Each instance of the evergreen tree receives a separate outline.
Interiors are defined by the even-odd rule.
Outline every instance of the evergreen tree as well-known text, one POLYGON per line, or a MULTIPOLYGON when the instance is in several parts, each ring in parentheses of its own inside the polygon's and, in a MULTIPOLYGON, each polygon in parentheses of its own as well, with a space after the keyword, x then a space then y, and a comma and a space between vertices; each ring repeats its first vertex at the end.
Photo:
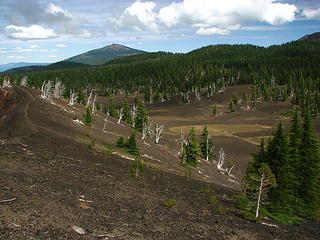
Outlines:
POLYGON ((87 107, 86 110, 86 112, 84 116, 84 122, 83 122, 85 125, 90 127, 91 125, 92 127, 92 122, 93 122, 91 114, 91 110, 90 107, 87 107))
POLYGON ((112 99, 109 100, 108 108, 108 112, 111 117, 116 118, 118 117, 118 112, 114 104, 112 99))
POLYGON ((214 116, 217 115, 218 111, 217 113, 217 109, 216 105, 214 105, 212 111, 212 113, 214 116))
POLYGON ((269 144, 267 150, 266 157, 271 170, 275 175, 278 186, 276 189, 272 189, 270 193, 270 198, 272 202, 273 207, 278 210, 287 211, 286 207, 288 207, 293 200, 293 195, 294 175, 293 170, 290 163, 290 151, 288 138, 284 132, 283 128, 281 123, 280 123, 277 130, 269 144))
POLYGON ((124 138, 121 136, 117 141, 116 146, 121 148, 125 146, 126 144, 124 138))
POLYGON ((235 112, 236 108, 236 106, 234 102, 235 101, 231 101, 229 105, 229 108, 230 112, 235 112))
POLYGON ((143 127, 143 123, 147 124, 148 122, 148 118, 146 109, 143 103, 143 102, 140 101, 138 104, 137 109, 136 117, 134 121, 135 121, 135 128, 139 131, 141 132, 143 127))
POLYGON ((299 182, 301 182, 300 170, 301 164, 301 157, 302 137, 302 131, 301 122, 299 116, 299 112, 296 110, 294 113, 293 118, 291 122, 290 141, 290 163, 292 167, 295 179, 296 184, 294 186, 294 193, 297 198, 298 196, 297 194, 299 190, 299 182))
POLYGON ((312 121, 310 115, 309 111, 305 111, 303 119, 302 143, 301 152, 301 160, 299 166, 298 176, 299 182, 299 190, 298 195, 308 206, 314 210, 320 209, 320 166, 319 145, 318 141, 315 136, 313 129, 312 121))
POLYGON ((123 121, 131 125, 132 123, 132 118, 130 109, 129 104, 127 98, 124 102, 123 107, 123 121))
POLYGON ((196 141, 195 135, 194 128, 192 128, 189 133, 188 143, 187 144, 184 149, 185 153, 184 151, 185 162, 190 165, 193 166, 197 166, 198 162, 199 154, 200 151, 198 143, 196 141))
POLYGON ((215 155, 214 150, 214 144, 212 139, 209 135, 207 128, 207 126, 204 127, 206 128, 204 128, 200 138, 200 144, 201 154, 203 158, 207 160, 211 160, 213 159, 215 155))
POLYGON ((136 143, 136 135, 134 131, 128 139, 126 145, 126 149, 127 147, 128 152, 134 155, 139 155, 139 150, 136 143))

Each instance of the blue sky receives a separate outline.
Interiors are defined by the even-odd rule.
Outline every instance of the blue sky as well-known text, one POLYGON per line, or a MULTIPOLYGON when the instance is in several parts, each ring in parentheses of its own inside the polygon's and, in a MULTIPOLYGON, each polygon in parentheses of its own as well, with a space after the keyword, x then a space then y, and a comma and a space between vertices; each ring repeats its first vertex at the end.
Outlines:
POLYGON ((200 47, 212 44, 229 43, 227 44, 246 43, 264 46, 279 44, 297 39, 304 35, 320 31, 320 0, 174 0, 120 0, 116 1, 104 0, 0 0, 0 64, 15 62, 55 62, 97 48, 116 43, 147 51, 158 51, 187 52, 200 47))

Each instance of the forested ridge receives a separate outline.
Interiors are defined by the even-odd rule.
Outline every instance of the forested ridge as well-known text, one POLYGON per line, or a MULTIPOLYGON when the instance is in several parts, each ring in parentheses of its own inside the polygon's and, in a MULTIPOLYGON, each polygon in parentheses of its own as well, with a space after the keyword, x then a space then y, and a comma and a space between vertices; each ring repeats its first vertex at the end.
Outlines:
MULTIPOLYGON (((164 94, 171 96, 193 92, 197 90, 204 95, 210 95, 219 89, 229 85, 249 83, 255 84, 262 83, 269 85, 273 83, 282 85, 296 82, 302 77, 309 79, 319 88, 319 84, 317 80, 320 67, 320 41, 295 41, 286 44, 270 46, 266 48, 250 45, 216 45, 204 47, 185 54, 151 53, 121 58, 111 61, 109 64, 97 67, 56 70, 28 73, 28 82, 30 86, 40 87, 43 81, 58 79, 64 83, 66 87, 80 91, 84 87, 89 85, 94 88, 98 89, 103 93, 113 94, 121 92, 129 93, 138 92, 147 94, 147 98, 164 94)), ((22 77, 21 73, 9 76, 19 81, 22 77)))

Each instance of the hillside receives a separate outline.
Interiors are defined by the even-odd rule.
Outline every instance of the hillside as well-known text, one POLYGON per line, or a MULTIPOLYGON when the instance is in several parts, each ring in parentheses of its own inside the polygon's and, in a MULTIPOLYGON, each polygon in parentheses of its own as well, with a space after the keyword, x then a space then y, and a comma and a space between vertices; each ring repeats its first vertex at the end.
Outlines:
POLYGON ((73 57, 67 59, 64 61, 74 62, 92 65, 100 65, 104 64, 113 59, 127 56, 146 53, 146 52, 140 50, 134 49, 118 44, 113 44, 109 46, 108 46, 98 49, 92 50, 82 54, 77 55, 73 57))
MULTIPOLYGON (((278 224, 267 219, 259 223, 249 221, 243 218, 240 211, 235 208, 232 198, 236 191, 208 181, 204 181, 197 178, 198 169, 192 169, 192 178, 184 177, 181 166, 162 158, 159 162, 157 158, 164 155, 167 150, 163 145, 155 146, 150 142, 146 145, 139 141, 140 149, 151 149, 157 157, 150 157, 146 169, 145 175, 137 179, 130 176, 130 169, 133 165, 131 156, 114 147, 114 140, 123 134, 128 134, 130 127, 117 124, 115 119, 109 118, 106 131, 102 132, 104 114, 98 111, 94 116, 94 126, 90 128, 72 121, 74 115, 81 115, 85 107, 77 103, 74 107, 68 106, 65 100, 55 100, 55 105, 41 100, 39 91, 22 87, 16 87, 14 96, 16 103, 15 108, 4 117, 0 115, 0 170, 2 179, 0 197, 2 211, 0 222, 0 236, 9 239, 41 238, 46 239, 82 239, 86 240, 111 239, 135 240, 166 239, 188 240, 199 239, 248 239, 252 240, 265 239, 301 239, 315 240, 320 238, 319 224, 309 221, 301 225, 294 226, 278 224), (88 149, 87 145, 91 140, 96 142, 94 149, 88 149), (173 204, 165 200, 174 199, 173 204)), ((227 94, 221 93, 215 101, 228 102, 232 92, 242 91, 236 88, 228 90, 227 94)), ((238 115, 226 122, 230 123, 240 117, 238 115)), ((158 119, 166 112, 160 110, 158 114, 158 119)), ((227 135, 220 139, 226 141, 227 135)), ((275 117, 266 112, 266 116, 275 117)), ((177 119, 171 119, 176 125, 177 119)), ((188 110, 185 114, 193 114, 188 110)), ((189 107, 196 108, 196 104, 189 107)), ((176 113, 184 114, 180 110, 176 113)), ((208 104, 205 100, 202 104, 208 104)))
POLYGON ((300 40, 320 40, 320 32, 314 32, 316 33, 306 35, 299 39, 300 40))
POLYGON ((0 72, 3 72, 9 70, 9 69, 18 68, 29 66, 36 66, 49 65, 46 63, 29 63, 23 62, 20 62, 16 63, 12 63, 0 65, 0 72))
POLYGON ((76 63, 63 61, 61 62, 59 62, 43 66, 27 66, 23 67, 15 68, 10 69, 4 72, 6 74, 23 74, 28 73, 45 71, 56 70, 68 69, 85 67, 89 67, 89 65, 84 64, 80 63, 76 63))

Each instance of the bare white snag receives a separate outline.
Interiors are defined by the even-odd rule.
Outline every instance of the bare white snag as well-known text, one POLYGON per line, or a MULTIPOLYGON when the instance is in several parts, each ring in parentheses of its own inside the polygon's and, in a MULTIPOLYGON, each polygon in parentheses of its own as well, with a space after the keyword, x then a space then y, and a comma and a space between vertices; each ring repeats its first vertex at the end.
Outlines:
POLYGON ((67 105, 74 106, 77 100, 78 96, 77 95, 74 91, 75 90, 70 90, 70 97, 69 104, 67 105))
POLYGON ((209 144, 211 142, 209 141, 211 137, 208 135, 207 134, 206 145, 206 160, 209 161, 209 158, 213 150, 214 150, 214 146, 209 144))
POLYGON ((155 135, 155 143, 158 144, 160 140, 163 136, 162 133, 164 126, 165 125, 159 125, 157 124, 154 131, 151 131, 153 132, 151 133, 155 135))
POLYGON ((13 87, 12 86, 10 82, 10 79, 9 79, 5 77, 4 76, 3 84, 2 88, 8 87, 9 88, 13 87))
POLYGON ((62 98, 62 96, 64 92, 64 87, 62 83, 60 81, 56 80, 53 91, 53 95, 55 99, 59 99, 61 96, 62 98))
POLYGON ((186 141, 184 134, 184 132, 181 128, 179 137, 178 141, 179 145, 179 150, 177 154, 180 156, 182 156, 182 155, 184 148, 187 144, 187 139, 186 141))
POLYGON ((96 109, 96 105, 97 93, 94 97, 92 104, 92 114, 94 114, 96 109))
POLYGON ((48 80, 50 81, 44 81, 41 88, 41 98, 48 101, 51 99, 52 95, 52 90, 53 86, 52 81, 48 80))
POLYGON ((195 96, 197 101, 200 101, 201 99, 201 95, 199 90, 197 88, 195 91, 195 96))
POLYGON ((91 90, 90 94, 87 100, 86 108, 88 108, 91 103, 91 99, 92 97, 93 91, 91 90))
POLYGON ((133 121, 133 127, 135 127, 135 120, 137 113, 137 106, 135 105, 133 105, 131 109, 131 114, 133 121))
POLYGON ((225 153, 222 147, 219 153, 219 157, 217 165, 218 170, 220 171, 224 171, 223 166, 223 165, 225 161, 225 153))
POLYGON ((142 140, 144 143, 147 137, 151 132, 151 127, 152 123, 148 121, 147 123, 144 121, 143 120, 142 127, 142 140))
POLYGON ((27 85, 28 76, 24 76, 21 80, 20 82, 20 86, 22 86, 26 87, 27 85))
POLYGON ((119 118, 117 123, 120 124, 122 119, 124 115, 123 110, 123 108, 122 108, 118 111, 119 115, 119 118))

